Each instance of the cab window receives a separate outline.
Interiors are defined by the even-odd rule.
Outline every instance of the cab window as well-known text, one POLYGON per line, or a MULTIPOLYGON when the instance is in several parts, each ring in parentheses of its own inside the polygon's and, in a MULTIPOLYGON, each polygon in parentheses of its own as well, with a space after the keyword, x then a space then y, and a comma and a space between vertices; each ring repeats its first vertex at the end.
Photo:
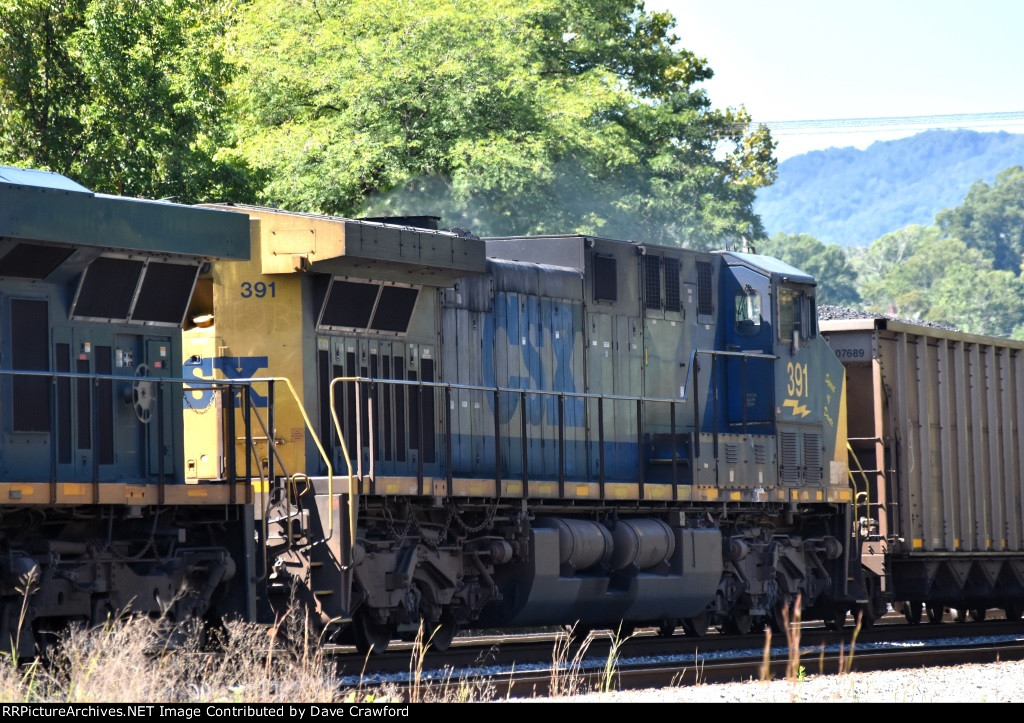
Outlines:
POLYGON ((742 336, 753 336, 760 332, 761 326, 761 294, 756 290, 748 285, 735 297, 735 327, 738 334, 742 336))
POLYGON ((778 329, 780 341, 791 342, 794 337, 794 333, 798 333, 801 339, 813 338, 817 334, 816 313, 816 303, 814 298, 801 289, 784 286, 780 286, 778 290, 778 329))

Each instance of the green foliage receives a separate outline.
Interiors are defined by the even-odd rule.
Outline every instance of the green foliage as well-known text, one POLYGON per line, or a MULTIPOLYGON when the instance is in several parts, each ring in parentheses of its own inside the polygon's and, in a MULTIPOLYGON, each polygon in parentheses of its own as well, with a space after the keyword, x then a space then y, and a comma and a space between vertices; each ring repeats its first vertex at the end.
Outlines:
POLYGON ((935 220, 947 235, 962 239, 967 245, 984 251, 992 257, 995 268, 1019 274, 1024 253, 1024 168, 1018 165, 1008 168, 997 175, 994 185, 990 186, 982 180, 977 181, 971 186, 961 206, 940 212, 935 220))
POLYGON ((759 242, 757 246, 757 252, 778 258, 814 276, 818 284, 818 303, 848 306, 856 306, 861 300, 857 288, 857 274, 849 263, 842 249, 836 244, 825 245, 809 234, 790 234, 778 233, 769 239, 759 242))
POLYGON ((851 253, 851 263, 858 271, 864 306, 871 311, 881 313, 894 312, 904 317, 949 323, 968 333, 1020 338, 1021 329, 1014 329, 1024 314, 1024 282, 1009 271, 993 270, 991 256, 984 251, 970 247, 961 240, 945 236, 937 226, 912 226, 879 238, 866 249, 851 253))
POLYGON ((765 128, 743 136, 749 117, 743 110, 714 110, 697 83, 712 77, 705 61, 677 47, 670 14, 645 12, 637 0, 484 0, 470 5, 449 0, 350 0, 346 2, 256 0, 245 6, 233 38, 240 73, 232 85, 240 139, 237 156, 264 173, 263 198, 293 209, 348 215, 438 214, 448 226, 470 227, 479 234, 565 233, 575 231, 700 247, 720 246, 728 238, 761 236, 760 220, 752 211, 755 190, 774 178, 773 143, 765 128))
POLYGON ((77 112, 84 97, 82 90, 85 79, 68 46, 68 38, 84 21, 86 0, 0 0, 0 163, 47 169, 66 174, 72 174, 80 149, 72 140, 78 138, 83 128, 77 112))
POLYGON ((224 35, 235 1, 229 0, 0 0, 0 162, 50 169, 69 175, 93 190, 150 197, 174 196, 185 203, 229 196, 246 201, 247 174, 244 167, 218 159, 219 148, 232 143, 221 118, 224 90, 232 72, 224 60, 224 35))

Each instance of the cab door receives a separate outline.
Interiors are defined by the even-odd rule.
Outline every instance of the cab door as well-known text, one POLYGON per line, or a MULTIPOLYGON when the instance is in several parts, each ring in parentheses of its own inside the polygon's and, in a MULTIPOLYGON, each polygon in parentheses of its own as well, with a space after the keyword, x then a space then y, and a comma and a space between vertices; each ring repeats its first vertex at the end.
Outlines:
MULTIPOLYGON (((769 278, 748 268, 736 266, 729 268, 729 277, 723 287, 723 309, 729 310, 724 322, 725 351, 755 354, 771 354, 774 347, 769 278)), ((744 356, 730 356, 726 355, 719 367, 725 371, 726 406, 725 423, 721 431, 731 433, 770 434, 773 429, 774 385, 772 361, 744 356)))

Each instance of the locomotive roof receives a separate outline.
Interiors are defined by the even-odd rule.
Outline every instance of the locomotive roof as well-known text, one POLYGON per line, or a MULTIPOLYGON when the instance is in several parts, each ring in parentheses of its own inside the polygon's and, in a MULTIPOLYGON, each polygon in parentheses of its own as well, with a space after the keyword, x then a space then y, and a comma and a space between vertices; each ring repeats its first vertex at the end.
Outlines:
POLYGON ((162 201, 145 200, 95 193, 58 173, 0 166, 0 205, 16 211, 0 216, 0 236, 17 241, 49 242, 79 247, 212 258, 244 259, 248 257, 248 222, 235 214, 162 201))
POLYGON ((743 265, 781 278, 781 280, 814 285, 816 280, 809 274, 774 257, 757 254, 730 251, 721 253, 731 265, 743 265))

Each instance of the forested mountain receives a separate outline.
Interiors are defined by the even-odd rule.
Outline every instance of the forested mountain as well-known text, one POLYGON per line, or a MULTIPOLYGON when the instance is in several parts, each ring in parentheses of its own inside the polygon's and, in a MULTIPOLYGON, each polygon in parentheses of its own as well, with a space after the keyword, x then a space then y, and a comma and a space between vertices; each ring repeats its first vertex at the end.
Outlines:
POLYGON ((823 242, 844 246, 867 245, 885 234, 915 224, 930 225, 939 211, 958 205, 976 180, 992 183, 999 172, 1013 165, 1024 165, 1024 134, 932 130, 901 140, 877 142, 866 149, 834 148, 793 157, 779 163, 776 183, 758 191, 755 207, 769 236, 779 232, 809 234, 823 242))

